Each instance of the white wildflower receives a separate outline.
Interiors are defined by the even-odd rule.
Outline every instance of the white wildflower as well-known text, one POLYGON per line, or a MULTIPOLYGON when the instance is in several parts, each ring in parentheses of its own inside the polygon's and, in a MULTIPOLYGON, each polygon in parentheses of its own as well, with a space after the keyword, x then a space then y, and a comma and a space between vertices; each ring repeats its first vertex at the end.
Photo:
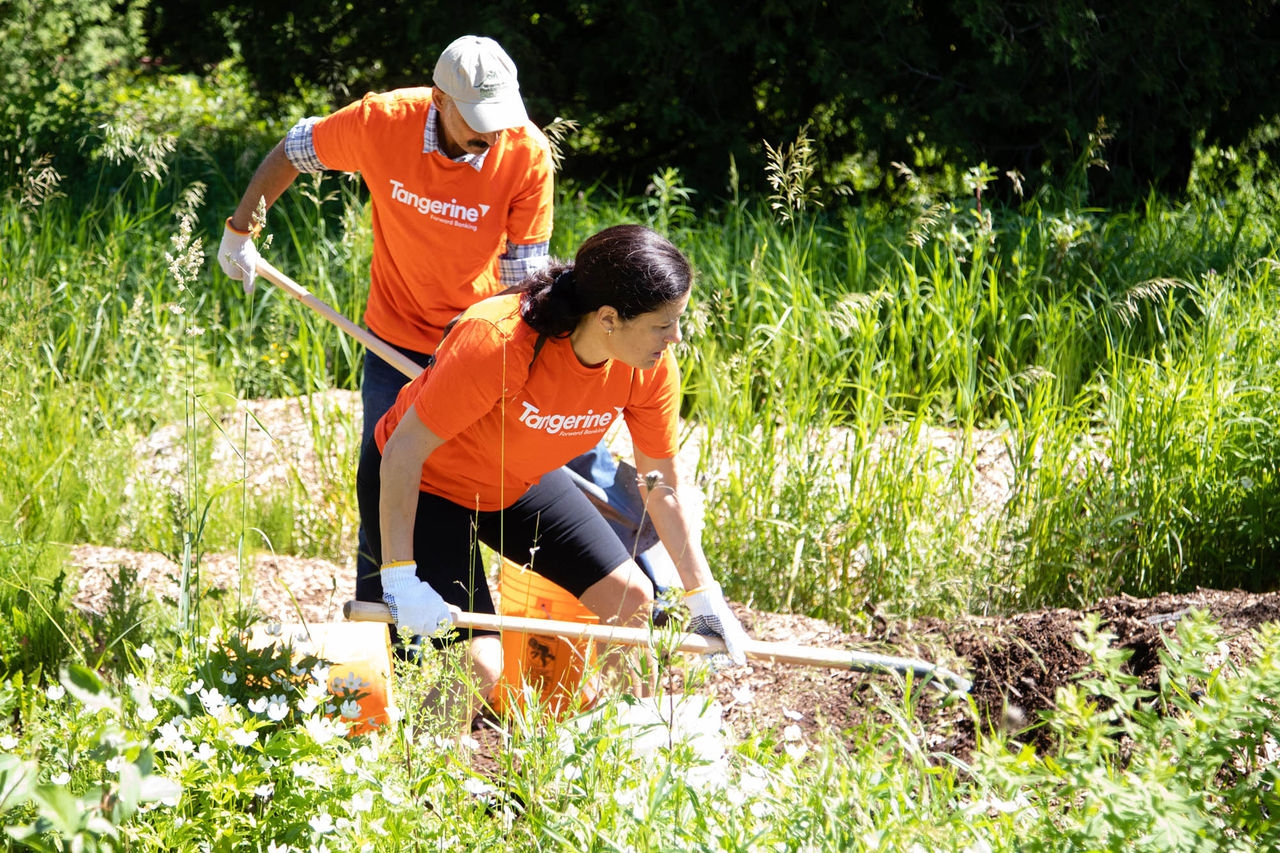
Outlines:
POLYGON ((226 685, 232 685, 236 683, 238 679, 237 673, 225 669, 221 674, 221 681, 226 685))
POLYGON ((319 815, 309 820, 309 824, 317 834, 326 834, 334 831, 334 822, 330 815, 326 812, 321 812, 319 815))
POLYGON ((263 714, 267 709, 269 701, 267 697, 262 696, 251 700, 246 704, 250 711, 256 714, 263 714))
POLYGON ((353 813, 366 813, 372 810, 374 802, 374 796, 373 792, 367 789, 362 789, 353 795, 347 806, 348 810, 353 813))
POLYGON ((496 787, 477 777, 470 777, 463 782, 463 789, 474 796, 481 796, 497 792, 496 787))
POLYGON ((65 688, 60 684, 51 684, 46 690, 46 695, 49 701, 56 702, 62 699, 66 694, 65 688))
POLYGON ((208 688, 210 689, 200 691, 199 696, 200 701, 206 712, 212 715, 215 715, 227 706, 227 701, 217 688, 208 688))
POLYGON ((315 743, 322 745, 333 739, 336 733, 336 727, 331 719, 323 717, 308 717, 303 724, 304 728, 315 743))
POLYGON ((343 702, 340 708, 340 713, 343 718, 353 720, 359 717, 362 709, 358 701, 349 699, 343 702))
POLYGON ((0 749, 3 749, 7 751, 12 751, 16 749, 20 742, 18 738, 10 734, 0 736, 0 749))
POLYGON ((62 771, 50 777, 50 783, 56 786, 63 787, 69 784, 71 777, 68 771, 62 771))
POLYGON ((252 731, 241 728, 232 728, 229 733, 232 740, 237 746, 243 747, 247 747, 255 743, 258 737, 258 732, 255 730, 252 731))
POLYGON ((331 684, 331 691, 335 693, 352 693, 364 690, 371 686, 371 683, 353 671, 344 676, 336 679, 331 684))
POLYGON ((166 751, 183 753, 190 752, 192 747, 190 741, 186 741, 181 728, 183 719, 179 718, 160 725, 158 732, 158 737, 155 742, 155 749, 162 752, 166 751))
POLYGON ((792 724, 785 727, 782 734, 784 741, 791 742, 799 741, 803 736, 801 728, 797 725, 792 724))
POLYGON ((277 694, 271 697, 267 711, 269 719, 278 722, 284 719, 289 714, 289 708, 285 696, 277 694))
POLYGON ((147 660, 155 658, 156 653, 153 647, 149 643, 145 643, 136 650, 136 654, 140 659, 147 660))

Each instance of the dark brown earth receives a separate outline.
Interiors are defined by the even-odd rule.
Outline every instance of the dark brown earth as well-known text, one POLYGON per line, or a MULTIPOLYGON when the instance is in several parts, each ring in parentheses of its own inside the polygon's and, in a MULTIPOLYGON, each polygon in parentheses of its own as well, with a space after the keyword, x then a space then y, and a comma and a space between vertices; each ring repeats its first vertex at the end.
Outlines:
MULTIPOLYGON (((1222 628, 1224 657, 1243 657, 1251 630, 1280 618, 1280 593, 1255 594, 1246 592, 1201 589, 1191 593, 1142 599, 1125 596, 1106 598, 1087 610, 1052 609, 995 618, 968 617, 951 621, 924 620, 909 624, 887 624, 876 636, 841 632, 822 622, 791 616, 740 611, 742 620, 755 637, 883 653, 930 661, 968 678, 972 683, 970 694, 981 726, 1022 732, 1023 739, 1039 743, 1042 730, 1033 727, 1041 712, 1052 708, 1057 689, 1077 679, 1088 660, 1073 642, 1087 613, 1100 616, 1102 630, 1116 636, 1111 645, 1132 652, 1125 667, 1148 688, 1158 684, 1162 639, 1172 634, 1177 621, 1195 609, 1209 613, 1222 628)), ((824 730, 857 748, 862 729, 878 697, 903 698, 904 685, 893 677, 778 665, 756 665, 745 670, 724 672, 713 679, 713 686, 728 709, 726 719, 760 729, 795 723, 811 738, 824 730), (748 684, 755 694, 749 707, 731 703, 733 686, 748 684), (804 713, 800 720, 784 719, 784 710, 804 713)), ((924 728, 929 749, 965 758, 974 745, 974 719, 962 703, 946 702, 944 690, 920 689, 914 712, 924 728)))
MULTIPOLYGON (((802 616, 754 611, 734 605, 744 626, 754 639, 897 656, 935 664, 971 680, 971 699, 981 726, 1024 729, 1052 706, 1056 690, 1078 676, 1087 658, 1073 643, 1086 613, 1096 613, 1118 647, 1131 651, 1127 669, 1149 687, 1157 682, 1160 664, 1157 652, 1180 618, 1193 610, 1207 611, 1223 629, 1225 655, 1243 655, 1249 633, 1262 624, 1280 619, 1280 593, 1261 594, 1203 589, 1192 593, 1143 599, 1121 596, 1105 599, 1087 610, 1044 610, 1003 617, 966 617, 950 621, 880 622, 875 633, 848 633, 826 622, 802 616)), ((758 661, 710 674, 701 690, 720 700, 726 725, 741 737, 757 732, 785 743, 784 732, 792 725, 791 742, 806 743, 830 735, 857 750, 865 736, 863 727, 886 702, 905 708, 905 686, 898 676, 758 661)), ((267 621, 339 621, 341 602, 350 597, 343 568, 322 560, 272 556, 259 559, 247 584, 267 621)), ((86 607, 100 606, 111 576, 125 565, 159 595, 172 595, 176 567, 158 555, 83 546, 72 557, 83 573, 78 601, 86 607)), ((912 711, 924 729, 927 748, 964 758, 974 745, 974 722, 965 702, 944 701, 946 692, 916 685, 912 711)), ((210 555, 204 565, 204 581, 235 596, 241 575, 232 556, 210 555)), ((477 731, 484 749, 495 749, 499 738, 477 731)), ((676 663, 672 677, 681 679, 687 667, 676 663)), ((1022 734, 1034 743, 1038 732, 1032 727, 1022 734)))

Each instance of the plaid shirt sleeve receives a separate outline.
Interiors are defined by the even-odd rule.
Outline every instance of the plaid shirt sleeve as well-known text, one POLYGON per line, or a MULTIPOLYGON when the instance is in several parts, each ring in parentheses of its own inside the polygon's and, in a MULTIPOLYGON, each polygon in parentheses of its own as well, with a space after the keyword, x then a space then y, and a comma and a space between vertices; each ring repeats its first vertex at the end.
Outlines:
POLYGON ((499 270, 502 284, 507 287, 516 285, 529 275, 546 267, 549 262, 549 242, 520 245, 508 243, 506 250, 499 258, 499 270))
POLYGON ((285 153, 290 163, 302 173, 312 173, 324 171, 326 167, 319 159, 315 150, 312 133, 313 126, 318 121, 318 117, 310 117, 299 120, 288 132, 285 138, 285 153))

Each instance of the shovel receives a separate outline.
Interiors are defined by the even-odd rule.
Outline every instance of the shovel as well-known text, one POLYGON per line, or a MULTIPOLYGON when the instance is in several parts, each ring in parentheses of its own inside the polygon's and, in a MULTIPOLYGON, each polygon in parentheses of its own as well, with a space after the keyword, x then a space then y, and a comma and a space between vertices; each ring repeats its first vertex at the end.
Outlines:
POLYGON ((362 343, 389 364, 411 379, 417 377, 423 368, 387 343, 353 322, 268 262, 260 257, 254 268, 257 275, 271 282, 291 296, 362 343))
MULTIPOLYGON (((749 640, 744 647, 746 658, 789 664, 877 673, 891 672, 904 675, 910 672, 915 678, 940 682, 949 692, 967 694, 972 686, 970 681, 941 667, 921 660, 848 650, 828 649, 788 643, 749 640)), ((652 632, 645 628, 633 628, 522 617, 464 612, 454 612, 454 625, 458 627, 499 631, 519 631, 574 640, 586 639, 608 644, 648 647, 653 644, 652 632)), ((344 603, 343 612, 348 621, 395 623, 386 604, 351 600, 344 603)), ((695 634, 683 634, 675 648, 680 651, 697 654, 711 654, 726 651, 723 639, 695 634)))

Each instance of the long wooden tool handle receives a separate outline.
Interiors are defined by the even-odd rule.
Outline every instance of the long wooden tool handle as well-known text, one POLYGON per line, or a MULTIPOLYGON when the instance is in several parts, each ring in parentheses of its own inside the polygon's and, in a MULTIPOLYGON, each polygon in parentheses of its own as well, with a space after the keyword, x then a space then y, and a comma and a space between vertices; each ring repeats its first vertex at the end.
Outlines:
POLYGON ((255 265, 255 272, 361 342, 389 364, 411 379, 419 375, 423 368, 390 345, 350 320, 261 257, 255 265))
MULTIPOLYGON (((911 673, 918 678, 937 678, 956 691, 966 693, 972 688, 969 681, 940 667, 915 659, 846 650, 828 649, 785 643, 752 640, 743 645, 747 658, 776 661, 780 663, 871 672, 911 673)), ((654 640, 649 629, 620 627, 595 624, 454 611, 456 627, 502 631, 516 631, 574 639, 586 639, 620 645, 648 647, 654 640)), ((351 600, 344 603, 344 616, 350 621, 371 621, 394 624, 386 604, 351 600)), ((726 651, 723 639, 695 634, 684 634, 675 648, 683 652, 705 654, 726 651)))

